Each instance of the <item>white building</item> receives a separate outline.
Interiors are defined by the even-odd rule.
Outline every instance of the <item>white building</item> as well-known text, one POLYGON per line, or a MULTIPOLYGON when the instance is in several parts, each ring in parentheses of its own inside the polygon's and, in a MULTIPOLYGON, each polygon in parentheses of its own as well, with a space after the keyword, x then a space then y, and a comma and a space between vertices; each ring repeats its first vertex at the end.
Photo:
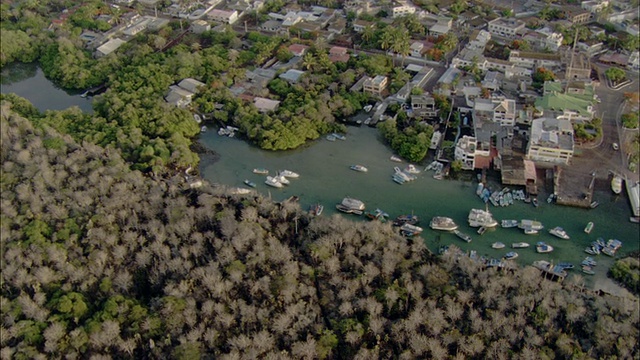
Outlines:
POLYGON ((510 38, 514 38, 525 29, 525 22, 516 19, 510 18, 505 19, 503 18, 498 18, 488 22, 488 30, 492 35, 510 38))
POLYGON ((533 70, 540 68, 552 69, 561 67, 562 63, 560 54, 554 53, 555 54, 550 54, 535 52, 514 51, 516 50, 510 52, 509 58, 509 62, 517 66, 533 70))
POLYGON ((236 10, 230 11, 217 9, 213 9, 207 13, 208 18, 214 21, 227 24, 234 24, 238 19, 238 13, 236 10))
POLYGON ((97 48, 95 53, 95 57, 98 58, 108 55, 116 50, 122 45, 127 42, 119 38, 115 38, 108 41, 102 45, 97 48))
POLYGON ((532 121, 530 139, 527 150, 527 156, 528 160, 554 163, 559 164, 569 164, 574 152, 573 127, 570 120, 548 118, 540 118, 532 121))
POLYGON ((604 8, 609 5, 609 1, 607 0, 591 0, 587 1, 583 1, 581 4, 582 9, 586 10, 592 13, 596 13, 600 11, 604 8))
POLYGON ((391 14, 393 19, 400 17, 408 15, 413 14, 417 11, 415 6, 403 3, 398 3, 393 6, 390 9, 391 14))
POLYGON ((637 49, 636 51, 632 52, 629 57, 627 67, 632 70, 639 71, 640 69, 640 53, 637 49))
POLYGON ((474 111, 473 116, 476 121, 489 121, 500 124, 500 126, 511 126, 515 125, 516 113, 516 105, 515 100, 503 98, 494 98, 490 99, 476 99, 474 103, 474 111))
POLYGON ((479 150, 478 148, 477 139, 474 137, 465 135, 459 139, 455 147, 454 152, 454 156, 455 160, 460 160, 462 163, 462 169, 467 170, 471 170, 475 169, 475 160, 477 155, 484 156, 489 156, 490 152, 487 150, 479 150))

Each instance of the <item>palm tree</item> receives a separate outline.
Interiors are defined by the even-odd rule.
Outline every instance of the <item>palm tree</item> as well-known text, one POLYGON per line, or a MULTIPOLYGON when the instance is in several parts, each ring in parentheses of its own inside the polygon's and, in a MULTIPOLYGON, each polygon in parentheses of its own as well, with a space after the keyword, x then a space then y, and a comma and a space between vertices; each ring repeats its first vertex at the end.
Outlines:
POLYGON ((391 48, 392 45, 395 41, 396 36, 395 35, 396 29, 390 26, 387 26, 384 30, 381 37, 380 42, 380 46, 382 50, 386 50, 391 48))
POLYGON ((367 44, 371 43, 370 42, 373 38, 375 34, 375 30, 373 26, 368 26, 364 28, 361 36, 365 43, 367 44))
POLYGON ((314 56, 311 52, 308 52, 304 55, 303 60, 303 67, 307 70, 311 70, 315 67, 316 63, 316 60, 314 56))

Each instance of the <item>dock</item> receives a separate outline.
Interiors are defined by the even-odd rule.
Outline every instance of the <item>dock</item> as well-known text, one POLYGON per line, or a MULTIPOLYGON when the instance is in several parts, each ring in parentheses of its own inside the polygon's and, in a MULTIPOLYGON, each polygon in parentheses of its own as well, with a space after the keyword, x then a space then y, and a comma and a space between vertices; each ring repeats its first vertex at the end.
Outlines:
POLYGON ((593 195, 596 177, 596 173, 583 174, 570 168, 556 167, 553 170, 553 192, 557 195, 556 204, 561 205, 585 208, 589 208, 593 200, 593 195))

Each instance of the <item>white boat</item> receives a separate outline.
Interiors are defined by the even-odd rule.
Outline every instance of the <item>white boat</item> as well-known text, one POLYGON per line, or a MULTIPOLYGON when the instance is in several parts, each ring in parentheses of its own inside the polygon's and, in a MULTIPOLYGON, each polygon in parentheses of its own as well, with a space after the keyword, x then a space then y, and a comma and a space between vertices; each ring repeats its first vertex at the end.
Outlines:
POLYGON ((468 235, 459 231, 460 230, 454 230, 454 234, 459 238, 468 243, 472 241, 472 240, 471 236, 468 235))
POLYGON ((344 206, 346 208, 354 210, 362 211, 366 208, 363 202, 359 200, 353 198, 347 197, 345 197, 342 201, 340 205, 344 206))
POLYGON ((515 259, 519 256, 517 252, 512 251, 505 254, 504 258, 507 260, 511 260, 515 259))
POLYGON ((355 165, 350 166, 350 170, 351 169, 355 171, 362 172, 367 172, 368 170, 365 166, 357 164, 355 165))
POLYGON ((245 179, 244 182, 244 184, 250 187, 254 188, 256 187, 256 183, 248 179, 245 179))
POLYGON ((455 223, 453 219, 447 217, 443 217, 438 216, 434 217, 433 217, 430 223, 430 227, 435 230, 453 231, 457 229, 458 225, 455 223))
POLYGON ((489 228, 497 226, 498 222, 493 218, 491 213, 487 210, 477 209, 471 209, 470 214, 469 212, 468 218, 469 226, 474 227, 482 227, 489 228))
POLYGON ((275 177, 267 176, 265 183, 266 184, 270 186, 278 188, 282 188, 283 186, 283 184, 278 181, 275 177))
POLYGON ((281 174, 278 174, 278 175, 274 177, 277 181, 284 185, 289 185, 290 183, 290 182, 286 177, 281 174))
POLYGON ((332 141, 332 142, 336 140, 336 137, 332 134, 328 135, 327 134, 326 138, 328 141, 332 141))
POLYGON ((290 178, 298 178, 299 176, 299 174, 289 170, 283 170, 279 172, 279 174, 285 177, 290 178))
POLYGON ((483 183, 479 183, 477 186, 476 193, 476 195, 481 196, 483 192, 484 188, 484 184, 483 183))
POLYGON ((585 233, 590 234, 593 229, 594 225, 594 223, 590 221, 591 222, 588 222, 584 230, 585 233))
POLYGON ((534 229, 530 228, 525 228, 524 230, 524 234, 529 235, 535 235, 539 233, 539 230, 534 229))
POLYGON ((409 164, 405 169, 404 171, 407 173, 414 174, 419 174, 420 172, 420 170, 416 168, 413 164, 409 164))
POLYGON ((492 244, 492 248, 495 249, 501 249, 505 247, 505 244, 501 242, 496 242, 492 244))
POLYGON ((418 226, 405 223, 400 228, 401 233, 405 236, 413 236, 421 234, 423 230, 422 228, 418 226))
POLYGON ((516 242, 518 243, 513 243, 511 247, 514 248, 526 248, 530 246, 530 244, 525 242, 516 242))
POLYGON ((390 158, 391 161, 398 162, 402 162, 402 159, 399 157, 395 155, 392 155, 390 158))
POLYGON ((198 114, 193 114, 194 119, 198 125, 199 124, 202 122, 202 119, 200 115, 198 114))
POLYGON ((548 253, 554 250, 553 247, 543 242, 538 242, 536 246, 536 251, 539 253, 548 253))
POLYGON ((517 227, 518 225, 518 221, 516 220, 502 220, 501 223, 501 227, 506 228, 510 228, 517 227))
POLYGON ((622 178, 616 175, 612 178, 611 185, 612 191, 616 194, 620 194, 622 189, 622 178))
POLYGON ((483 226, 479 228, 478 228, 477 232, 479 235, 483 235, 487 230, 487 228, 483 226))
POLYGON ((267 169, 263 168, 254 168, 253 171, 253 173, 258 174, 266 175, 270 172, 267 169))
POLYGON ((372 110, 373 106, 374 105, 369 104, 367 106, 366 104, 363 108, 364 111, 366 112, 370 112, 372 110))
POLYGON ((570 239, 569 235, 566 232, 563 228, 558 226, 559 227, 555 227, 549 230, 549 233, 555 236, 566 240, 570 239))
POLYGON ((518 225, 519 229, 523 229, 542 230, 544 227, 542 223, 538 221, 534 220, 522 219, 518 225))
POLYGON ((343 135, 337 133, 333 133, 330 135, 337 139, 342 140, 346 140, 346 137, 343 135))
POLYGON ((202 126, 200 129, 201 133, 203 133, 207 131, 207 127, 206 126, 202 126))
POLYGON ((324 208, 323 205, 322 205, 318 203, 311 206, 309 211, 311 215, 316 216, 318 216, 322 214, 324 208))

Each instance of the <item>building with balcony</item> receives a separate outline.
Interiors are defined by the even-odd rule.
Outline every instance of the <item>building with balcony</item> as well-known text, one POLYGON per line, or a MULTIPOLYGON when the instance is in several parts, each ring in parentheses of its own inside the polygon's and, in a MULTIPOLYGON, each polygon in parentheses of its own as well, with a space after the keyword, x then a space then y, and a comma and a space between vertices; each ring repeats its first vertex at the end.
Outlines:
POLYGON ((573 127, 569 120, 549 118, 540 118, 532 121, 530 139, 527 150, 527 159, 534 161, 545 162, 559 164, 569 164, 574 152, 573 127))
POLYGON ((382 93, 386 88, 388 84, 388 79, 386 76, 378 75, 375 78, 367 77, 363 83, 363 90, 365 93, 369 93, 374 95, 381 96, 382 93))
POLYGON ((525 30, 525 22, 517 19, 511 18, 497 18, 488 22, 488 30, 492 35, 510 38, 514 38, 525 30))

